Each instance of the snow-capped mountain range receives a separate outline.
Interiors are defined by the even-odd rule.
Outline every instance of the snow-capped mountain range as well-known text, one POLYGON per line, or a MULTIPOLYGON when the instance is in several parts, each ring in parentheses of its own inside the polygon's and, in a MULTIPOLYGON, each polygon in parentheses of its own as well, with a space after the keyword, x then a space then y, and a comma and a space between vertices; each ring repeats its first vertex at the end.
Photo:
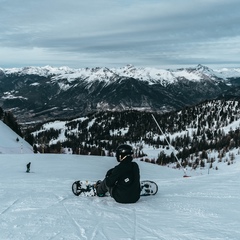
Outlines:
POLYGON ((233 87, 240 85, 240 68, 214 70, 202 65, 194 67, 171 70, 152 68, 137 68, 131 65, 128 65, 122 68, 92 68, 72 69, 68 67, 62 67, 56 68, 48 66, 42 67, 6 68, 7 69, 0 68, 0 105, 5 110, 11 110, 21 122, 53 119, 67 116, 74 117, 93 111, 100 110, 109 110, 134 109, 151 110, 161 112, 179 109, 185 106, 195 104, 203 100, 215 98, 233 87))
POLYGON ((110 80, 120 76, 129 78, 133 78, 152 83, 160 82, 164 85, 165 84, 170 84, 178 80, 179 77, 181 77, 191 81, 200 81, 204 74, 206 78, 217 78, 227 80, 230 78, 240 78, 240 68, 225 68, 213 70, 200 64, 196 67, 190 68, 175 69, 171 69, 149 68, 151 67, 143 68, 137 68, 132 65, 128 65, 124 67, 120 68, 86 68, 74 69, 67 67, 60 67, 58 68, 49 66, 41 67, 8 68, 4 69, 0 68, 0 73, 5 75, 9 75, 13 74, 18 75, 38 75, 42 77, 51 77, 56 80, 61 79, 66 79, 70 82, 73 80, 80 78, 89 81, 103 81, 107 82, 110 80))

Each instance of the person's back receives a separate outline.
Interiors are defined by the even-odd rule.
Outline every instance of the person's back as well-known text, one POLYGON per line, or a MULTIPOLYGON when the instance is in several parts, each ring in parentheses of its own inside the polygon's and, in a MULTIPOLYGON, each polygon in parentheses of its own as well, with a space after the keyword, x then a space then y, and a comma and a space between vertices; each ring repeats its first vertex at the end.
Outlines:
POLYGON ((117 202, 124 203, 133 203, 138 201, 140 197, 140 175, 139 168, 137 164, 138 163, 132 162, 132 157, 128 157, 112 170, 112 175, 108 178, 107 179, 107 185, 110 185, 111 179, 111 178, 115 173, 118 175, 118 179, 116 182, 114 188, 113 186, 112 196, 117 202))

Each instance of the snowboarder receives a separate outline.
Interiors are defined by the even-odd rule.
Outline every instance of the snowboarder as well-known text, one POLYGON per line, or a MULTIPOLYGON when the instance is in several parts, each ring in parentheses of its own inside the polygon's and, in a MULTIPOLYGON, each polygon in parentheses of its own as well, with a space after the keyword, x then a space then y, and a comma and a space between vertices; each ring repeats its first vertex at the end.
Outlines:
POLYGON ((26 172, 29 173, 30 171, 31 162, 30 162, 26 165, 27 169, 26 172))
POLYGON ((105 192, 109 192, 111 196, 115 199, 116 202, 123 203, 134 203, 138 201, 140 197, 141 188, 140 187, 140 173, 138 164, 136 162, 132 162, 133 158, 133 150, 131 146, 124 144, 119 146, 116 150, 116 157, 119 164, 113 168, 107 171, 106 175, 103 181, 99 180, 96 184, 96 191, 98 196, 101 197, 105 196, 105 192))

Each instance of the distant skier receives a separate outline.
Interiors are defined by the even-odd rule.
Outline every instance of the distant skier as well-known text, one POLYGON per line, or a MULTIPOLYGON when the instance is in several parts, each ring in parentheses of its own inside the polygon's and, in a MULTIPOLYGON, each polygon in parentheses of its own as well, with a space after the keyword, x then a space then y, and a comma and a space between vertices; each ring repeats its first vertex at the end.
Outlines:
POLYGON ((138 201, 140 197, 140 191, 141 193, 140 184, 140 173, 138 164, 136 162, 132 162, 133 158, 133 150, 131 146, 125 144, 119 146, 116 150, 116 157, 119 164, 113 168, 107 171, 104 181, 99 180, 96 184, 96 192, 99 197, 104 197, 106 192, 109 192, 112 197, 119 203, 134 203, 138 201))
POLYGON ((27 169, 26 172, 29 173, 30 171, 31 162, 30 162, 26 165, 27 169))

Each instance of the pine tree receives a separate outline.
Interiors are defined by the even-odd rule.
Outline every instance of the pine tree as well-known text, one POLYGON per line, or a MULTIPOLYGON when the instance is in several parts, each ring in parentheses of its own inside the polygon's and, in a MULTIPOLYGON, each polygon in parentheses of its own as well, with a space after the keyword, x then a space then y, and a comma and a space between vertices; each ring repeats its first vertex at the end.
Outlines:
POLYGON ((7 125, 16 133, 20 136, 22 137, 22 133, 20 127, 17 122, 16 119, 11 112, 5 112, 3 118, 3 122, 7 125))
POLYGON ((2 119, 4 112, 2 108, 0 106, 0 121, 2 119))

